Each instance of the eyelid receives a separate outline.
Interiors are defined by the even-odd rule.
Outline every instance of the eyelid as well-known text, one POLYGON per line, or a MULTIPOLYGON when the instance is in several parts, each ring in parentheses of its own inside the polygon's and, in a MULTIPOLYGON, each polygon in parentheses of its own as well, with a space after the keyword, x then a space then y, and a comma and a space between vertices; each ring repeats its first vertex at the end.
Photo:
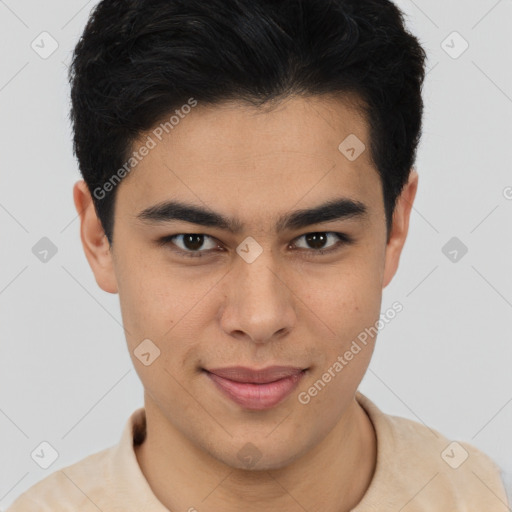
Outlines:
MULTIPOLYGON (((316 231, 306 232, 293 239, 290 245, 294 243, 295 241, 308 235, 320 233, 320 234, 335 235, 338 239, 338 243, 325 249, 317 249, 299 248, 294 250, 308 253, 314 256, 319 256, 338 251, 344 246, 351 244, 355 241, 353 237, 341 232, 329 231, 320 231, 316 231)), ((156 241, 159 246, 172 245, 177 248, 170 249, 174 252, 187 257, 200 257, 211 254, 214 249, 201 250, 197 251, 187 251, 175 246, 172 240, 180 236, 191 235, 199 235, 216 241, 218 249, 222 244, 214 237, 204 233, 188 233, 178 233, 171 235, 167 235, 160 238, 156 241)))
MULTIPOLYGON (((294 239, 291 243, 293 243, 302 238, 308 235, 315 234, 335 235, 338 239, 338 242, 342 242, 347 244, 352 242, 352 238, 347 235, 343 233, 336 232, 330 231, 312 231, 314 232, 309 232, 299 236, 294 239)), ((298 249, 315 253, 324 253, 329 252, 332 248, 333 250, 340 245, 340 243, 329 246, 330 247, 324 248, 316 249, 302 248, 298 249)))
POLYGON ((188 232, 184 233, 177 233, 173 235, 167 235, 160 238, 155 241, 160 246, 165 246, 169 245, 173 246, 172 251, 181 255, 189 256, 190 255, 194 256, 195 255, 201 256, 204 254, 209 254, 213 249, 202 250, 200 251, 195 251, 185 250, 177 247, 173 240, 178 237, 188 235, 199 235, 205 238, 208 238, 215 241, 217 244, 217 248, 221 245, 219 241, 213 236, 202 233, 197 233, 188 232))

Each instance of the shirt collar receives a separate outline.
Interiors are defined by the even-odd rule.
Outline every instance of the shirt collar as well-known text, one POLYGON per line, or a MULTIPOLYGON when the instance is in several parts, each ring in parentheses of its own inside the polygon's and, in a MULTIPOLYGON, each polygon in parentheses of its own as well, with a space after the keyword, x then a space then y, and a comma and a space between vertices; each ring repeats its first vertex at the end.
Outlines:
MULTIPOLYGON (((146 422, 145 409, 141 407, 132 413, 125 425, 120 442, 112 449, 114 450, 110 469, 110 485, 116 487, 116 492, 129 497, 133 509, 148 510, 155 512, 168 512, 168 510, 155 496, 138 463, 133 444, 140 444, 145 439, 146 431, 146 422)), ((362 499, 352 512, 362 512, 372 505, 378 505, 379 501, 386 492, 382 485, 383 476, 386 471, 389 472, 394 451, 394 441, 392 429, 384 414, 380 411, 376 405, 360 392, 356 391, 356 399, 368 416, 374 427, 377 439, 377 457, 375 471, 370 485, 362 499), (379 438, 386 438, 386 442, 379 442, 379 438)))

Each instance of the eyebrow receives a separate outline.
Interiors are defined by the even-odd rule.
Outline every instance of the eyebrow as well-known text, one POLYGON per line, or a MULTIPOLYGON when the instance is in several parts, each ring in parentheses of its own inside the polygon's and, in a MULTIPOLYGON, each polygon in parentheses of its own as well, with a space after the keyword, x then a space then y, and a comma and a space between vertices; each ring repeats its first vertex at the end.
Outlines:
MULTIPOLYGON (((228 218, 221 214, 199 206, 174 200, 168 200, 146 208, 137 214, 136 218, 146 223, 155 224, 170 222, 177 220, 228 231, 235 234, 242 232, 244 227, 243 223, 237 218, 228 218)), ((368 218, 368 209, 362 202, 347 198, 337 198, 308 209, 300 209, 283 215, 276 221, 276 231, 297 230, 315 224, 338 220, 356 218, 363 220, 368 218)))

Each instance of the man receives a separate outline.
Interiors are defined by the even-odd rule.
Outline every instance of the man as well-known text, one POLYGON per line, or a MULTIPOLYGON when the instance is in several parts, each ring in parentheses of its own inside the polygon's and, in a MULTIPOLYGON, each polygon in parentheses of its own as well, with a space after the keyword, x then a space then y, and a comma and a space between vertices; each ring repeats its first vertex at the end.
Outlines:
MULTIPOLYGON (((99 287, 119 295, 128 348, 145 391, 144 406, 130 416, 119 444, 51 474, 20 497, 9 510, 194 511, 406 511, 508 511, 506 494, 498 466, 471 444, 453 442, 424 424, 384 414, 357 389, 369 365, 380 323, 382 291, 395 275, 406 238, 419 177, 413 166, 421 129, 425 53, 414 36, 406 32, 400 11, 388 0, 211 0, 111 0, 98 3, 75 50, 70 73, 75 152, 84 179, 74 185, 74 201, 81 220, 81 242, 99 287)), ((402 306, 397 301, 384 317, 396 315, 402 306)))

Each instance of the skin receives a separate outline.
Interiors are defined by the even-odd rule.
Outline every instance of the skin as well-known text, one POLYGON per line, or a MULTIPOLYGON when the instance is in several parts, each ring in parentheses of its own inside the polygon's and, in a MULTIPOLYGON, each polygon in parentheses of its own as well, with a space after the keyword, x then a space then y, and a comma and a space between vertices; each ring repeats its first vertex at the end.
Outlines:
MULTIPOLYGON (((352 132, 369 147, 368 130, 364 119, 348 100, 329 97, 290 97, 272 110, 261 110, 233 102, 195 108, 118 184, 113 247, 109 246, 83 180, 74 185, 74 201, 81 220, 81 241, 98 285, 106 292, 118 293, 129 351, 145 390, 147 440, 135 450, 139 465, 156 497, 170 510, 234 511, 349 511, 361 500, 371 481, 376 463, 376 437, 371 422, 354 396, 368 367, 374 347, 374 338, 306 405, 300 403, 296 395, 309 389, 348 348, 357 335, 380 320, 382 291, 395 274, 408 231, 410 214, 419 178, 414 168, 397 202, 388 242, 380 178, 366 150, 351 163, 337 147, 352 132), (264 411, 246 410, 223 396, 200 369, 237 365, 260 368, 276 364, 309 368, 298 388, 279 405, 264 411), (150 225, 136 218, 140 210, 170 198, 190 202, 241 220, 245 228, 238 234, 179 221, 150 225), (287 232, 275 232, 274 225, 280 215, 343 196, 363 202, 368 207, 367 219, 341 219, 287 232), (206 254, 200 258, 186 258, 155 242, 160 236, 199 232, 208 236, 199 250, 206 254), (316 257, 303 234, 344 232, 356 240, 332 253, 316 257), (159 347, 162 355, 145 367, 132 352, 147 337, 159 347), (254 262, 248 264, 235 250, 248 235, 254 238, 264 250, 254 262), (256 465, 248 469, 237 455, 248 441, 257 447, 261 456, 256 465)), ((176 250, 194 250, 180 238, 174 240, 176 250)), ((325 241, 326 246, 336 245, 336 236, 325 241)))

